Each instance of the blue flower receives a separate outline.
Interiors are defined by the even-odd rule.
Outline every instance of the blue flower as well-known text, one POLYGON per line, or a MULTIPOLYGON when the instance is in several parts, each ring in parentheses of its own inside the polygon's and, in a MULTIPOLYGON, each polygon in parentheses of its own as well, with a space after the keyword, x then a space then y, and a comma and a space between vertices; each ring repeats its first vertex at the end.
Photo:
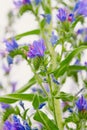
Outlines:
POLYGON ((31 1, 29 0, 23 0, 23 4, 31 4, 31 1))
POLYGON ((78 0, 78 1, 75 6, 74 9, 74 13, 75 11, 77 15, 80 15, 87 16, 87 0, 78 0))
POLYGON ((78 29, 77 32, 77 34, 82 34, 84 31, 83 27, 82 29, 78 29))
POLYGON ((8 105, 10 104, 0 103, 1 104, 1 108, 3 109, 7 109, 10 108, 10 105, 8 105))
POLYGON ((74 64, 76 65, 80 65, 80 60, 78 59, 77 58, 74 64))
POLYGON ((57 18, 62 22, 66 21, 67 15, 66 11, 64 9, 60 8, 58 10, 57 18))
POLYGON ((29 0, 14 0, 13 2, 16 7, 19 7, 26 4, 31 4, 31 1, 29 0))
POLYGON ((86 99, 82 96, 76 101, 76 105, 79 111, 82 111, 87 110, 87 103, 86 99))
POLYGON ((8 52, 13 51, 13 50, 18 48, 18 45, 16 41, 14 40, 16 39, 12 39, 8 40, 4 40, 4 42, 6 46, 8 52))
POLYGON ((25 130, 31 130, 31 129, 27 122, 25 120, 23 123, 25 130))
POLYGON ((42 0, 35 0, 35 4, 38 5, 41 1, 42 0))
POLYGON ((70 108, 68 108, 68 111, 71 113, 73 113, 73 110, 70 108))
POLYGON ((38 40, 40 41, 34 41, 32 46, 31 44, 30 46, 28 54, 29 59, 30 58, 34 58, 38 56, 40 57, 44 56, 44 51, 45 53, 46 48, 44 44, 44 40, 42 39, 38 40))
POLYGON ((13 118, 13 125, 12 126, 13 130, 25 130, 24 126, 23 126, 18 118, 14 115, 13 118))
POLYGON ((51 35, 50 42, 51 42, 53 46, 57 43, 58 39, 57 35, 54 34, 54 32, 52 32, 52 37, 51 35))
POLYGON ((50 24, 52 18, 50 14, 40 14, 45 18, 46 22, 46 23, 50 24))
POLYGON ((42 109, 46 104, 47 103, 43 103, 39 105, 39 109, 42 109))
POLYGON ((7 61, 9 65, 12 64, 13 64, 13 58, 12 57, 8 55, 7 57, 7 61))
POLYGON ((68 20, 69 22, 73 22, 75 20, 74 16, 75 15, 71 13, 70 15, 69 13, 68 20))
POLYGON ((19 103, 19 105, 24 109, 25 109, 24 104, 21 100, 19 103))
POLYGON ((3 130, 12 130, 12 125, 9 121, 5 121, 4 123, 3 130))

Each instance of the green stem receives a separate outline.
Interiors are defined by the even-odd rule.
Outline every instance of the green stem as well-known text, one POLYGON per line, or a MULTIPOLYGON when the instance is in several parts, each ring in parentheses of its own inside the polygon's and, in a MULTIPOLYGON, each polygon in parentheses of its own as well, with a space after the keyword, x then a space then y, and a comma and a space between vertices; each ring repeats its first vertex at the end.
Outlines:
POLYGON ((50 89, 51 96, 53 107, 54 118, 57 125, 56 117, 55 108, 54 99, 52 95, 52 90, 51 79, 49 74, 47 74, 48 80, 49 85, 50 89))
POLYGON ((31 64, 29 64, 33 73, 34 73, 36 79, 38 83, 46 95, 47 97, 48 95, 48 94, 43 85, 42 84, 42 80, 39 76, 35 71, 31 64))

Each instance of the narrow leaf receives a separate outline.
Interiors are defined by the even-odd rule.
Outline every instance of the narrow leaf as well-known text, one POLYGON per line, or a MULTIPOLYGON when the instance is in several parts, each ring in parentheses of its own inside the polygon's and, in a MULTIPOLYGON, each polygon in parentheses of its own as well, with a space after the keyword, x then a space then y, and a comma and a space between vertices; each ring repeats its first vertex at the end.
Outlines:
POLYGON ((18 40, 22 38, 23 37, 30 35, 39 35, 40 34, 40 30, 38 29, 34 29, 36 30, 30 30, 32 31, 25 32, 21 34, 16 35, 16 36, 13 37, 17 40, 18 40))
POLYGON ((37 111, 35 115, 34 114, 34 118, 37 122, 38 121, 44 125, 47 130, 59 130, 55 124, 54 125, 53 121, 48 118, 46 114, 41 111, 37 111))

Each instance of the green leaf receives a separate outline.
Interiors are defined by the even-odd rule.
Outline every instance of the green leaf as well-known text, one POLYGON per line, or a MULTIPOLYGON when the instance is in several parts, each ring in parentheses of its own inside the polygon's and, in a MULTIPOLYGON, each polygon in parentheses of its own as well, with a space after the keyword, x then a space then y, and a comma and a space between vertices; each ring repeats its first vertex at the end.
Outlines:
POLYGON ((79 21, 83 22, 84 21, 84 17, 81 15, 79 15, 71 25, 71 28, 74 28, 79 21))
POLYGON ((32 104, 34 108, 34 109, 38 109, 39 107, 40 101, 39 100, 39 96, 37 94, 35 95, 34 96, 32 104))
MULTIPOLYGON (((3 102, 9 104, 13 103, 17 101, 22 100, 29 101, 29 102, 33 101, 33 98, 35 94, 25 94, 17 93, 19 94, 15 93, 12 93, 14 94, 9 94, 2 97, 0 97, 0 102, 3 102)), ((47 101, 47 97, 45 97, 39 96, 39 99, 40 103, 45 102, 43 101, 47 101)))
POLYGON ((56 97, 54 98, 58 99, 62 99, 64 101, 68 101, 72 102, 74 98, 75 97, 71 95, 71 94, 63 92, 59 92, 61 93, 56 97))
POLYGON ((17 40, 18 40, 22 38, 23 37, 30 35, 39 35, 40 34, 40 30, 38 29, 33 29, 35 30, 28 31, 21 34, 19 34, 13 37, 17 40))
POLYGON ((11 97, 16 99, 19 100, 32 101, 34 96, 34 94, 25 94, 17 93, 19 94, 12 93, 14 94, 8 94, 7 96, 11 98, 11 97))
POLYGON ((34 116, 34 118, 37 122, 38 121, 44 125, 47 130, 59 130, 55 124, 54 125, 53 121, 48 118, 46 114, 41 111, 37 111, 34 116))
POLYGON ((17 99, 5 96, 1 97, 0 98, 0 102, 3 102, 9 104, 13 103, 17 101, 17 99))
POLYGON ((12 107, 11 107, 7 109, 3 112, 2 119, 2 121, 6 121, 11 114, 17 114, 14 108, 12 107))
POLYGON ((71 74, 76 72, 76 73, 81 70, 87 70, 87 66, 76 65, 72 65, 68 67, 67 72, 70 76, 71 74))
POLYGON ((17 49, 16 49, 10 52, 9 55, 13 58, 18 55, 21 55, 25 60, 27 57, 25 53, 25 50, 23 48, 19 48, 17 49))
POLYGON ((55 71, 54 72, 55 77, 58 77, 64 74, 67 70, 70 63, 74 57, 80 53, 82 52, 80 51, 84 51, 82 50, 87 49, 87 46, 81 46, 77 48, 72 51, 60 64, 60 68, 59 66, 58 69, 55 71))
POLYGON ((79 118, 77 114, 75 113, 74 113, 67 118, 65 118, 65 123, 73 122, 77 124, 78 121, 79 123, 79 118))
POLYGON ((25 110, 23 114, 22 119, 26 120, 28 109, 29 111, 29 108, 25 110))
POLYGON ((32 11, 32 5, 30 4, 31 5, 27 4, 22 6, 21 7, 19 11, 19 14, 22 15, 26 12, 28 11, 32 11))
MULTIPOLYGON (((22 100, 29 101, 33 101, 33 99, 35 95, 36 94, 25 94, 17 93, 19 94, 13 93, 15 94, 8 94, 7 96, 11 98, 11 97, 18 100, 22 100)), ((39 101, 42 102, 43 102, 47 100, 46 96, 45 98, 41 96, 39 96, 39 101)))

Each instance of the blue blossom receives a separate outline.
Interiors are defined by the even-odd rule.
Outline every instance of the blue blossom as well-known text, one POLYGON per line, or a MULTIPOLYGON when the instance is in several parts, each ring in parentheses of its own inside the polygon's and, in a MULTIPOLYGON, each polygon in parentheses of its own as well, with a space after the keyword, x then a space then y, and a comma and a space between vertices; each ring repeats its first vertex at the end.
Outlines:
POLYGON ((35 0, 35 4, 38 5, 41 1, 42 0, 35 0))
POLYGON ((44 40, 42 39, 38 40, 40 41, 34 41, 32 46, 31 44, 30 46, 28 54, 29 59, 30 58, 34 58, 38 56, 40 57, 44 56, 44 51, 45 53, 46 48, 44 44, 44 40))
POLYGON ((25 130, 24 126, 23 126, 18 118, 14 115, 13 118, 13 125, 12 126, 13 130, 25 130))
POLYGON ((31 4, 31 0, 23 0, 23 4, 31 4))
POLYGON ((12 125, 9 121, 5 121, 4 123, 3 130, 12 130, 12 125))
POLYGON ((22 108, 25 109, 24 104, 21 100, 19 103, 22 108))
POLYGON ((50 14, 40 14, 45 18, 46 22, 46 23, 50 24, 52 18, 50 14))
POLYGON ((12 57, 8 55, 7 57, 7 61, 9 65, 12 64, 13 64, 13 58, 12 57))
POLYGON ((52 32, 52 37, 51 35, 50 42, 51 42, 53 46, 57 43, 58 39, 57 35, 54 34, 54 32, 52 32))
POLYGON ((77 32, 77 34, 82 34, 84 31, 83 27, 82 29, 78 29, 77 32))
POLYGON ((15 40, 15 39, 6 40, 5 38, 4 42, 6 46, 6 48, 8 52, 13 51, 13 50, 18 48, 18 45, 16 41, 15 40))
POLYGON ((78 0, 78 1, 75 6, 74 9, 74 13, 75 11, 77 15, 80 15, 87 16, 87 0, 78 0))
POLYGON ((13 2, 16 7, 19 7, 26 4, 31 4, 31 1, 29 0, 14 0, 13 2))
POLYGON ((71 113, 73 113, 73 111, 69 106, 68 111, 71 113))
POLYGON ((25 130, 31 130, 31 129, 27 122, 25 120, 23 123, 25 130))
POLYGON ((87 110, 87 100, 82 96, 76 101, 76 105, 79 111, 82 111, 87 110))
POLYGON ((58 11, 57 18, 62 22, 66 21, 67 15, 66 11, 62 8, 59 8, 58 11))
POLYGON ((51 75, 52 79, 53 82, 58 85, 61 84, 55 79, 54 75, 51 75))
POLYGON ((76 65, 80 65, 80 60, 78 59, 77 58, 74 64, 76 65))
POLYGON ((47 103, 42 103, 39 105, 39 109, 42 109, 46 104, 47 103))
POLYGON ((1 108, 3 109, 7 109, 10 108, 10 105, 8 105, 10 104, 0 103, 1 104, 1 108))
POLYGON ((71 13, 71 14, 68 15, 68 20, 69 22, 73 22, 75 20, 74 16, 75 15, 71 13))
POLYGON ((17 83, 18 82, 14 81, 10 83, 12 87, 12 93, 15 92, 17 83))

